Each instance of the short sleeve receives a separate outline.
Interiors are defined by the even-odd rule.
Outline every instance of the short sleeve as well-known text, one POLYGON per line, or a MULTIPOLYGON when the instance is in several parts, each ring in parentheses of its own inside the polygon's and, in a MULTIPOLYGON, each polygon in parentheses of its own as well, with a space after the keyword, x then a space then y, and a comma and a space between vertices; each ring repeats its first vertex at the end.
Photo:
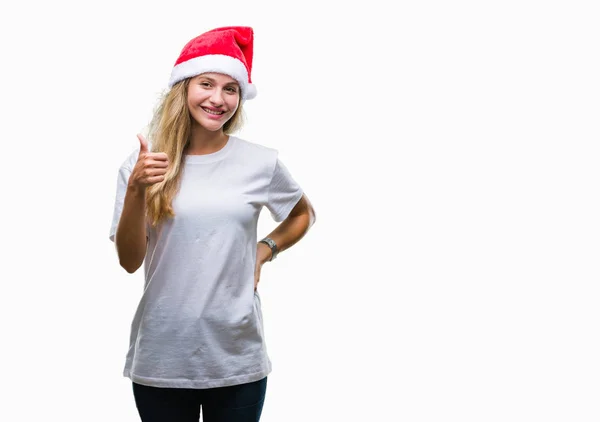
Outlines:
POLYGON ((114 242, 117 228, 121 215, 130 175, 139 155, 139 149, 132 152, 122 164, 119 169, 118 173, 114 206, 112 221, 109 234, 109 239, 114 242))
POLYGON ((270 212, 273 219, 277 222, 283 221, 288 215, 303 195, 303 191, 296 181, 292 177, 288 170, 278 157, 277 159, 269 187, 267 203, 266 205, 270 212))
POLYGON ((123 166, 119 170, 117 181, 116 195, 114 205, 113 215, 112 222, 110 229, 109 239, 114 242, 117 228, 123 208, 124 200, 129 179, 132 170, 128 168, 123 166))

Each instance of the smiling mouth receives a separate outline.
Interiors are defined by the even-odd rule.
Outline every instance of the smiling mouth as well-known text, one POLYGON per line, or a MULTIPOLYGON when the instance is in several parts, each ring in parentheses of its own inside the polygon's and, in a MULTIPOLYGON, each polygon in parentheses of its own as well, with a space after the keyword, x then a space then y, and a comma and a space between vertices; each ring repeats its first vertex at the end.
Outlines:
POLYGON ((221 115, 225 113, 225 111, 218 111, 212 110, 202 107, 201 107, 203 110, 209 114, 214 115, 221 115))

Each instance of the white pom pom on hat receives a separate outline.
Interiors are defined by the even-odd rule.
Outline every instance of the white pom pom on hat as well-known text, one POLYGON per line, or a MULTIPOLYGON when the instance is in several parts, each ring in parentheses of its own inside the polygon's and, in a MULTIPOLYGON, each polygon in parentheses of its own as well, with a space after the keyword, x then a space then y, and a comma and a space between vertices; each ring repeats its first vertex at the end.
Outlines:
POLYGON ((204 73, 213 72, 229 75, 239 83, 241 91, 242 100, 252 99, 256 96, 257 90, 251 79, 254 34, 252 27, 240 26, 231 26, 213 29, 194 38, 185 45, 174 65, 169 82, 169 89, 179 81, 204 73))

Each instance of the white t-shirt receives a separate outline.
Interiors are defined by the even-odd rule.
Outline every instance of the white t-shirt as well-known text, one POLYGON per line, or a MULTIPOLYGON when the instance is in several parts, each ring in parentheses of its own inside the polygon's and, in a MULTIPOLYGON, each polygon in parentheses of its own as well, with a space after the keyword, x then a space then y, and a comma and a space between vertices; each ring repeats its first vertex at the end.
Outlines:
MULTIPOLYGON (((258 219, 262 207, 266 205, 276 223, 285 219, 304 193, 280 161, 276 150, 231 136, 224 148, 212 154, 186 156, 179 192, 173 201, 175 216, 154 227, 147 226, 148 242, 144 265, 145 282, 143 293, 131 326, 130 343, 123 374, 134 382, 155 387, 212 388, 251 382, 264 378, 271 370, 271 363, 267 353, 263 328, 260 298, 254 287, 258 219)), ((122 210, 128 179, 140 153, 136 149, 119 169, 116 199, 110 237, 113 241, 122 210)))

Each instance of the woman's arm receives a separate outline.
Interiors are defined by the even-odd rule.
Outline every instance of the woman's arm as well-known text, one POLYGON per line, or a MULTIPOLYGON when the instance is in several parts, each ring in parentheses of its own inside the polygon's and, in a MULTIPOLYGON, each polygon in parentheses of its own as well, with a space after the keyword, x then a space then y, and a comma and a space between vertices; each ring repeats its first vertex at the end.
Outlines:
POLYGON ((145 221, 145 189, 129 185, 124 200, 123 210, 120 218, 115 237, 115 242, 120 264, 128 273, 134 273, 142 264, 145 256, 147 244, 147 237, 145 221))
POLYGON ((129 273, 134 273, 142 264, 145 257, 147 246, 146 219, 146 188, 164 180, 169 163, 168 154, 160 152, 156 153, 149 152, 148 141, 139 133, 138 138, 140 142, 140 148, 137 161, 128 179, 122 212, 115 235, 115 242, 121 266, 129 273))
MULTIPOLYGON (((299 241, 308 231, 316 221, 316 215, 314 209, 307 197, 303 195, 285 220, 282 221, 268 236, 276 243, 278 253, 279 253, 289 248, 299 241)), ((263 263, 271 259, 271 251, 269 247, 263 243, 259 243, 258 248, 258 258, 259 262, 263 263)))

